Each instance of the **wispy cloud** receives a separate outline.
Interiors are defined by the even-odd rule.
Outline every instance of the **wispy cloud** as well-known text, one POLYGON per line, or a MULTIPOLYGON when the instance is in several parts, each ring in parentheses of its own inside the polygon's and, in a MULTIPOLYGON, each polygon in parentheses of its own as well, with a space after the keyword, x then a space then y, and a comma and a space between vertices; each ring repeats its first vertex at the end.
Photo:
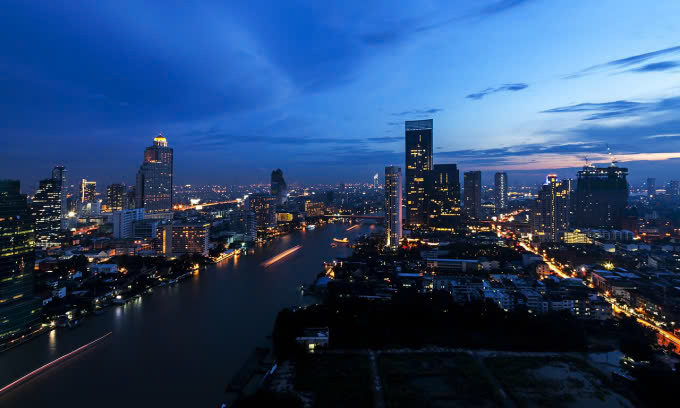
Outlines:
POLYGON ((508 91, 510 92, 514 92, 526 89, 529 85, 525 83, 510 83, 508 84, 504 84, 498 87, 493 87, 487 88, 479 92, 466 95, 466 98, 475 100, 479 100, 491 94, 500 92, 504 92, 508 91))
POLYGON ((641 67, 636 68, 629 70, 632 72, 654 72, 665 71, 670 70, 679 66, 680 66, 680 62, 676 61, 664 61, 660 62, 647 64, 641 67))
POLYGON ((482 8, 477 14, 480 16, 486 17, 495 15, 523 5, 528 3, 532 0, 498 0, 487 6, 482 8))
MULTIPOLYGON (((429 109, 418 109, 392 113, 393 116, 414 116, 431 115, 440 112, 444 110, 443 108, 431 108, 429 109)), ((390 122, 391 125, 394 122, 390 122)))
POLYGON ((584 103, 554 108, 542 111, 540 113, 566 113, 593 112, 582 119, 589 121, 604 119, 642 116, 648 114, 654 114, 664 112, 675 112, 680 111, 680 97, 670 97, 648 102, 637 102, 622 100, 610 102, 598 103, 584 103))
POLYGON ((604 72, 612 70, 620 70, 624 68, 630 68, 628 71, 635 72, 655 72, 667 70, 678 66, 678 63, 674 61, 664 61, 656 63, 651 63, 641 67, 635 68, 631 67, 641 64, 661 56, 671 55, 680 53, 680 46, 676 46, 655 51, 623 58, 592 66, 565 77, 563 79, 573 79, 600 72, 604 72))

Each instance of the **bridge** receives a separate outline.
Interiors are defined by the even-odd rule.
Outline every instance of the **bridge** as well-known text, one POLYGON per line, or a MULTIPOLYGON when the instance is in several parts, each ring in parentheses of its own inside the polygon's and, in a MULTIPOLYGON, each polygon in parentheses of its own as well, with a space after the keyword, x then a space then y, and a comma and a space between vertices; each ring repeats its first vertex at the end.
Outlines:
POLYGON ((334 214, 330 215, 324 215, 325 218, 346 218, 357 219, 378 220, 384 220, 384 215, 364 215, 344 214, 334 214))

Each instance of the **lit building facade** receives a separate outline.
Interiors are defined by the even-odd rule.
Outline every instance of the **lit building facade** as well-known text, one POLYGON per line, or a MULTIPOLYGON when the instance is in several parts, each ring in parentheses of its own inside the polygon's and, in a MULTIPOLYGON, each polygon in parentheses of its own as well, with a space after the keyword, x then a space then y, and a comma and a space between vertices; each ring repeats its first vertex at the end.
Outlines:
POLYGON ((96 181, 89 181, 82 178, 80 186, 80 199, 81 203, 90 202, 96 201, 96 181))
POLYGON ((173 149, 169 147, 166 138, 160 135, 153 139, 153 145, 146 148, 144 155, 144 160, 137 174, 136 183, 136 203, 135 208, 144 208, 146 213, 168 213, 172 211, 173 195, 173 149))
POLYGON ((33 213, 33 218, 35 222, 35 235, 36 245, 43 248, 59 245, 60 232, 62 223, 62 215, 61 210, 62 206, 61 195, 61 184, 59 180, 52 178, 39 181, 39 187, 34 196, 32 201, 33 213))
POLYGON ((497 172, 494 177, 494 200, 496 212, 498 214, 502 213, 507 208, 508 186, 508 182, 507 173, 503 172, 497 172))
POLYGON ((386 166, 385 171, 385 221, 387 240, 387 246, 394 247, 398 246, 402 237, 402 177, 401 168, 394 166, 386 166))
POLYGON ((629 194, 627 179, 628 169, 612 165, 605 168, 599 168, 592 166, 585 166, 578 174, 575 196, 572 197, 574 201, 574 226, 581 228, 605 228, 609 229, 616 228, 620 229, 629 194))
POLYGON ((480 219, 482 214, 481 197, 481 171, 470 171, 464 173, 464 212, 469 218, 480 219))
POLYGON ((0 342, 18 334, 28 329, 37 328, 40 324, 41 312, 40 299, 34 298, 34 269, 35 261, 34 248, 35 244, 33 218, 25 195, 20 194, 19 181, 11 180, 0 180, 0 342))
POLYGON ((66 230, 67 223, 68 207, 67 203, 68 193, 68 182, 67 169, 63 166, 59 165, 55 166, 52 172, 52 178, 56 180, 60 186, 61 215, 61 228, 66 230))
POLYGON ((257 228, 258 231, 263 231, 276 225, 276 202, 277 198, 275 196, 267 194, 251 194, 246 198, 245 205, 245 210, 249 212, 253 212, 255 216, 257 228))
POLYGON ((461 215, 460 200, 460 186, 459 171, 456 164, 438 164, 433 166, 431 173, 428 178, 428 225, 435 229, 444 229, 449 230, 459 223, 461 215))
POLYGON ((134 238, 135 234, 134 226, 136 222, 144 219, 144 209, 130 209, 128 210, 123 210, 115 211, 112 216, 113 226, 113 237, 117 239, 134 238))
POLYGON ((124 210, 126 208, 125 204, 126 196, 126 188, 124 184, 112 184, 107 186, 106 197, 108 211, 112 212, 124 210))
POLYGON ((163 225, 160 229, 162 251, 165 256, 179 256, 187 254, 200 254, 207 257, 209 246, 209 241, 210 223, 194 223, 181 224, 169 224, 163 225))
POLYGON ((569 227, 569 186, 565 183, 559 181, 556 175, 548 175, 545 183, 539 192, 536 200, 532 215, 532 232, 536 240, 543 242, 557 242, 569 227))
POLYGON ((672 198, 676 198, 680 197, 680 181, 678 180, 671 180, 669 184, 668 191, 669 189, 668 193, 672 198))
POLYGON ((425 225, 427 221, 427 198, 426 179, 433 166, 433 119, 405 121, 405 153, 406 203, 406 223, 411 228, 417 228, 425 225))
POLYGON ((652 198, 656 197, 657 192, 656 187, 656 178, 648 178, 647 181, 647 197, 652 198))
POLYGON ((314 202, 308 199, 305 203, 305 211, 306 217, 320 217, 324 215, 325 209, 325 204, 322 202, 314 202))

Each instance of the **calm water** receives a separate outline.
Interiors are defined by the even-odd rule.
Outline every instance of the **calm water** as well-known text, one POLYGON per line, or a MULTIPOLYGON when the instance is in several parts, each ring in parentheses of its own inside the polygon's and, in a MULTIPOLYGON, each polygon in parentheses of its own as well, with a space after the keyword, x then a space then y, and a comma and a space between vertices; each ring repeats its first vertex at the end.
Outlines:
POLYGON ((348 224, 331 224, 312 231, 301 231, 280 238, 250 255, 228 260, 172 287, 154 288, 153 294, 125 305, 112 307, 104 315, 89 317, 77 330, 58 329, 0 355, 0 387, 56 358, 111 331, 112 335, 96 346, 52 368, 0 397, 0 407, 134 407, 139 406, 216 407, 223 397, 226 384, 256 346, 266 343, 265 337, 271 333, 275 317, 280 309, 303 301, 296 288, 311 281, 322 269, 322 262, 350 254, 351 249, 329 246, 333 237, 353 237, 371 231, 372 226, 365 224, 360 228, 347 232, 348 224), (265 269, 261 266, 262 262, 295 245, 303 245, 300 250, 265 269))

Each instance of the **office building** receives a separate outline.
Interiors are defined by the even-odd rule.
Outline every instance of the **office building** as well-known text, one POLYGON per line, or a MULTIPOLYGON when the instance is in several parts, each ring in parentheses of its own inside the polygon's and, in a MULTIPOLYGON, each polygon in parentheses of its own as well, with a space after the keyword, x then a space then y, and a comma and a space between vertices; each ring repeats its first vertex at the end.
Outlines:
POLYGON ((92 202, 96 201, 96 181, 89 181, 82 178, 80 186, 80 202, 83 203, 88 202, 92 202))
POLYGON ((245 201, 245 210, 248 212, 253 212, 255 215, 255 219, 258 231, 263 231, 276 225, 276 202, 277 198, 275 196, 267 194, 250 194, 245 201))
POLYGON ((405 153, 406 203, 406 223, 411 228, 417 228, 425 225, 427 221, 427 211, 426 178, 432 169, 433 151, 433 119, 428 120, 405 121, 405 153))
POLYGON ((107 187, 106 196, 106 200, 108 211, 112 212, 124 210, 126 208, 125 204, 126 196, 126 188, 124 184, 112 184, 107 187))
POLYGON ((379 175, 377 172, 373 177, 373 189, 376 190, 379 188, 379 175))
POLYGON ((546 182, 541 188, 538 194, 532 214, 532 232, 534 239, 543 242, 557 242, 563 234, 569 227, 569 185, 560 181, 555 174, 547 175, 546 182))
POLYGON ((387 239, 386 245, 392 247, 397 247, 402 237, 402 175, 400 167, 392 166, 385 167, 385 223, 387 239))
POLYGON ((163 254, 168 257, 189 254, 199 254, 207 256, 209 248, 209 239, 210 223, 178 223, 176 224, 166 224, 160 227, 161 241, 161 245, 163 254))
POLYGON ((67 222, 66 219, 69 211, 67 202, 68 194, 68 184, 67 171, 64 166, 59 165, 55 166, 52 172, 52 178, 56 180, 60 186, 61 217, 61 228, 66 229, 67 222))
POLYGON ((648 178, 647 181, 647 194, 648 198, 652 198, 656 197, 656 192, 657 194, 656 187, 656 179, 654 178, 648 178))
POLYGON ((278 169, 271 172, 271 182, 270 186, 271 190, 271 194, 276 198, 276 204, 280 205, 284 204, 287 200, 288 196, 288 192, 287 185, 283 176, 283 173, 281 169, 278 169))
POLYGON ((443 230, 449 230, 459 223, 461 215, 460 200, 460 188, 459 171, 456 164, 436 164, 428 177, 428 225, 434 229, 443 230))
POLYGON ((35 263, 34 246, 35 242, 33 220, 31 210, 27 202, 26 195, 20 194, 20 185, 18 180, 0 180, 0 343, 24 332, 38 327, 41 323, 41 314, 40 299, 34 297, 34 267, 35 263))
POLYGON ((672 198, 676 198, 680 197, 680 181, 678 180, 671 180, 668 187, 668 193, 672 198))
POLYGON ((136 201, 135 208, 143 208, 147 214, 162 213, 168 213, 172 211, 173 197, 173 149, 169 147, 166 138, 160 135, 153 139, 153 145, 146 148, 144 155, 144 160, 137 174, 136 183, 136 201))
POLYGON ((480 219, 482 214, 481 197, 481 171, 470 171, 464 173, 464 212, 469 218, 480 219))
POLYGON ((119 210, 114 212, 112 217, 113 225, 113 237, 117 239, 135 238, 134 227, 135 223, 144 219, 144 209, 129 209, 127 210, 119 210))
POLYGON ((325 204, 322 202, 314 202, 308 199, 305 203, 305 214, 307 218, 320 217, 324 215, 325 211, 325 204))
POLYGON ((62 217, 61 210, 62 206, 61 195, 61 182, 57 179, 52 178, 39 181, 39 186, 33 198, 32 204, 33 210, 33 218, 35 222, 35 235, 36 245, 42 248, 46 248, 59 245, 62 222, 62 217))
POLYGON ((141 219, 133 222, 133 238, 150 239, 155 239, 158 235, 158 230, 161 225, 161 221, 156 219, 141 219))
POLYGON ((623 168, 612 165, 604 168, 599 168, 592 166, 585 166, 578 174, 575 196, 572 196, 574 200, 574 226, 582 229, 587 228, 593 228, 620 229, 629 194, 627 179, 628 168, 623 168))
POLYGON ((507 173, 503 172, 496 172, 494 179, 494 199, 496 214, 500 214, 504 212, 507 208, 508 186, 508 182, 507 173))

